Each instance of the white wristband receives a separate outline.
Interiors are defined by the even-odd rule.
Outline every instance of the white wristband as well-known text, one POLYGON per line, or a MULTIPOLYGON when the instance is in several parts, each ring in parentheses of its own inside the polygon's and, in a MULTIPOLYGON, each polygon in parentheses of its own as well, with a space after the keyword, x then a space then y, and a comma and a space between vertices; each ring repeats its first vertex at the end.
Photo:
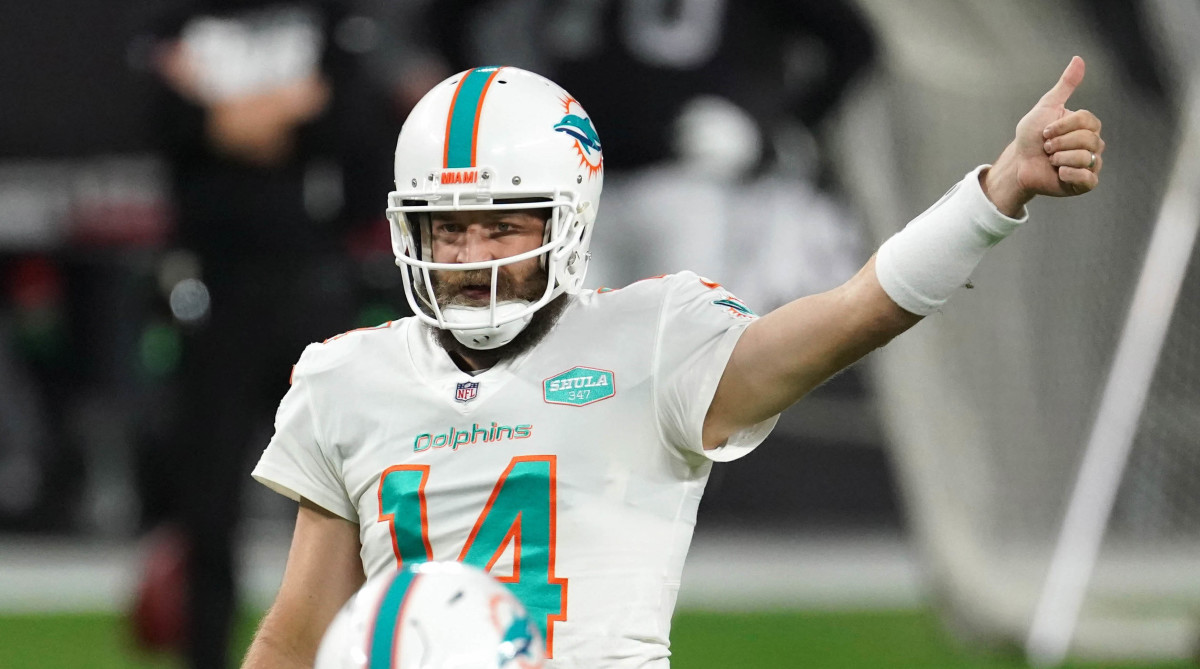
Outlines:
POLYGON ((937 202, 882 245, 876 255, 876 275, 883 289, 894 302, 907 311, 924 316, 938 311, 954 291, 967 282, 986 251, 1013 232, 1029 218, 1026 211, 1020 219, 1013 219, 1001 213, 983 192, 979 180, 980 171, 990 166, 982 165, 969 173, 937 202))

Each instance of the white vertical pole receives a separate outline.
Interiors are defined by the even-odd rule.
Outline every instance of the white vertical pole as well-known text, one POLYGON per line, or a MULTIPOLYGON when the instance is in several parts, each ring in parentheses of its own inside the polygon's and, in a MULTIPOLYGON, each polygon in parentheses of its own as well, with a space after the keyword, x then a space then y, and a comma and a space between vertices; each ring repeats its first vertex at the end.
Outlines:
POLYGON ((1101 399, 1026 644, 1026 656, 1036 666, 1058 666, 1066 657, 1133 441, 1200 226, 1200 85, 1192 82, 1183 115, 1179 151, 1101 399))

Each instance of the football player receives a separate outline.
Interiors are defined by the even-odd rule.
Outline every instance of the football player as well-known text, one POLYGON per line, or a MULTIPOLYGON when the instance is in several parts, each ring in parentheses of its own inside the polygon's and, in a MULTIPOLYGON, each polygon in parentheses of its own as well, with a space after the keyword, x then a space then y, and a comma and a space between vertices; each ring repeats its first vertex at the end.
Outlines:
POLYGON ((566 91, 538 75, 508 67, 476 68, 451 77, 430 91, 414 109, 399 136, 388 213, 413 317, 310 346, 299 360, 277 416, 276 432, 254 472, 254 478, 301 503, 282 587, 248 655, 246 667, 310 666, 323 628, 365 578, 413 563, 449 559, 479 566, 509 585, 546 638, 547 667, 667 667, 669 627, 699 501, 713 462, 741 458, 765 438, 781 411, 823 381, 940 308, 991 247, 1026 221, 1025 204, 1037 194, 1071 196, 1096 188, 1104 146, 1096 116, 1064 107, 1085 70, 1078 57, 1018 125, 1015 138, 993 164, 978 167, 891 240, 848 283, 828 292, 799 299, 761 317, 715 282, 688 272, 646 280, 618 290, 582 288, 604 171, 603 145, 586 111, 566 91))

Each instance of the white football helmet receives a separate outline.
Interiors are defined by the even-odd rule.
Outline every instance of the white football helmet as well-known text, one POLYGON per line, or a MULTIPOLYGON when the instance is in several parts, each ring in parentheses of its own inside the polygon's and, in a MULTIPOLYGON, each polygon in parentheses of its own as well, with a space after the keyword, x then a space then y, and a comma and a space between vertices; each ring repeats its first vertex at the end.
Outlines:
POLYGON ((507 588, 477 568, 454 562, 425 562, 369 579, 338 613, 321 640, 314 669, 541 669, 544 665, 544 644, 538 629, 518 599, 507 588))
POLYGON ((451 330, 462 343, 475 349, 490 349, 506 344, 529 323, 533 313, 564 292, 580 291, 588 263, 588 249, 603 182, 603 156, 600 141, 588 115, 573 97, 545 77, 513 67, 480 67, 454 75, 433 88, 412 110, 399 135, 395 159, 396 190, 390 193, 387 211, 397 263, 403 270, 407 299, 416 316, 430 325, 451 330), (441 211, 524 209, 550 207, 543 245, 529 252, 497 260, 466 263, 434 263, 431 255, 430 213, 441 211), (443 307, 435 302, 431 271, 491 270, 492 297, 487 307, 443 307), (501 267, 538 256, 549 277, 544 295, 532 302, 496 302, 497 277, 501 267))

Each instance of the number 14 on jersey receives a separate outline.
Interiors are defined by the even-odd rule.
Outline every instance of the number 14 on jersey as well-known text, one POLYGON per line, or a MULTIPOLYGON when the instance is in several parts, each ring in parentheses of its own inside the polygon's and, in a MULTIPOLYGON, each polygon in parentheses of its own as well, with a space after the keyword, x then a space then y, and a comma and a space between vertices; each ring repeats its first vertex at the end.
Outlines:
MULTIPOLYGON (((511 543, 513 547, 513 571, 511 576, 499 577, 525 605, 546 639, 548 657, 552 657, 553 624, 566 619, 567 599, 567 579, 556 578, 554 572, 556 537, 556 455, 514 457, 500 476, 456 560, 489 571, 511 543)), ((379 483, 380 522, 389 523, 397 563, 432 561, 425 487, 431 473, 431 465, 397 465, 384 470, 379 483)))

